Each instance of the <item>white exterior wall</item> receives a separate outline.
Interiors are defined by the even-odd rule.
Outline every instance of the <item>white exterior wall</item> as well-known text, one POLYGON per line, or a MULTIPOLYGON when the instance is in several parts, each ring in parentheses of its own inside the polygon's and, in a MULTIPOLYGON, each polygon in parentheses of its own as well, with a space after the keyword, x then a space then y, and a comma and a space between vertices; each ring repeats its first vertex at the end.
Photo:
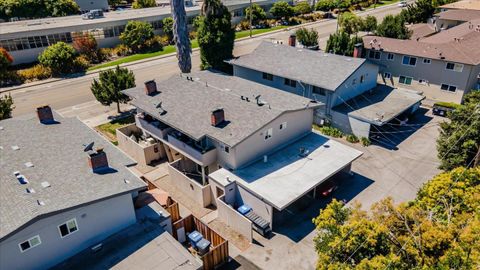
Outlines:
POLYGON ((109 9, 108 0, 75 0, 75 1, 79 6, 81 11, 83 12, 88 11, 94 9, 100 9, 105 10, 105 11, 109 9))
POLYGON ((215 199, 217 200, 218 218, 223 222, 229 226, 234 230, 242 235, 251 242, 253 241, 252 230, 252 222, 245 217, 237 211, 231 206, 222 201, 223 197, 215 199))
POLYGON ((98 243, 109 236, 130 225, 136 223, 136 218, 133 206, 131 194, 126 194, 92 204, 44 218, 37 221, 11 236, 5 239, 0 242, 0 269, 45 269, 53 266, 74 255, 82 250, 98 243), (75 217, 79 230, 62 238, 59 232, 58 226, 75 217), (19 247, 19 243, 23 242, 36 235, 40 236, 41 244, 22 253, 19 247))
POLYGON ((236 203, 239 205, 247 204, 252 208, 255 213, 270 223, 270 227, 272 226, 273 214, 273 210, 272 206, 268 204, 258 197, 253 194, 249 191, 241 186, 237 184, 236 195, 236 203))

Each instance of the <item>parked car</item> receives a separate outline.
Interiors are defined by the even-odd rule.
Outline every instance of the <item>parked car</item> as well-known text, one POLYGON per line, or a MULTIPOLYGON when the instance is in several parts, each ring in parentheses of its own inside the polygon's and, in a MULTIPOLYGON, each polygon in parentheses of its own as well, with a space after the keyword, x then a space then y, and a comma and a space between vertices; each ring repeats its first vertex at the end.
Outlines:
POLYGON ((318 190, 322 196, 327 197, 331 195, 334 191, 338 189, 338 185, 333 181, 331 180, 327 180, 318 187, 318 190))
POLYGON ((94 19, 104 17, 103 10, 99 9, 93 9, 95 10, 90 10, 90 11, 82 15, 82 19, 86 19, 84 20, 90 19, 94 19))
POLYGON ((407 2, 405 1, 400 1, 398 4, 399 7, 406 7, 407 6, 407 2))
POLYGON ((458 108, 458 105, 454 103, 440 102, 438 102, 433 105, 432 112, 434 115, 438 115, 444 117, 446 117, 448 113, 449 113, 456 109, 457 106, 458 108))

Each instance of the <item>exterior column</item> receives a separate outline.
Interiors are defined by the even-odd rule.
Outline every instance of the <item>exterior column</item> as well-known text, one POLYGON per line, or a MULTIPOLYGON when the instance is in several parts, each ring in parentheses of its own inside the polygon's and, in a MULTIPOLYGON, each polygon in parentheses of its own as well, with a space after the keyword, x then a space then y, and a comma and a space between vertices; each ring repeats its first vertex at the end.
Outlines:
POLYGON ((205 168, 204 166, 201 167, 202 169, 201 168, 202 172, 202 183, 204 187, 206 184, 205 168))

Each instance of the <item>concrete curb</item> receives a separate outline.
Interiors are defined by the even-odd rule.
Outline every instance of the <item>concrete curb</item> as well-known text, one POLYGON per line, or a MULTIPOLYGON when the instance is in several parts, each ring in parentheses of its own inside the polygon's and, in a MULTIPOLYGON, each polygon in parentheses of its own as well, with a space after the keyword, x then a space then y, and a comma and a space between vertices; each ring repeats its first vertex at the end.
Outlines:
MULTIPOLYGON (((5 93, 11 92, 28 88, 43 85, 60 81, 67 79, 81 78, 87 75, 96 74, 102 71, 114 68, 116 66, 111 66, 109 67, 101 68, 93 71, 87 72, 83 75, 75 77, 57 78, 53 78, 45 80, 37 81, 17 86, 13 86, 8 88, 0 89, 0 94, 5 93)), ((235 43, 262 37, 283 32, 291 31, 291 30, 303 27, 307 27, 312 25, 329 21, 334 21, 334 19, 323 19, 321 20, 307 23, 284 28, 276 30, 255 35, 253 35, 251 39, 249 36, 245 37, 235 40, 235 43)), ((149 58, 118 65, 121 67, 126 67, 138 64, 146 63, 157 60, 176 56, 176 52, 175 52, 151 58, 149 58)), ((388 5, 382 6, 375 9, 372 8, 367 10, 355 12, 356 14, 360 14, 376 10, 380 10, 386 8, 396 5, 398 3, 393 3, 388 5)), ((200 50, 199 48, 192 49, 192 53, 200 50)))

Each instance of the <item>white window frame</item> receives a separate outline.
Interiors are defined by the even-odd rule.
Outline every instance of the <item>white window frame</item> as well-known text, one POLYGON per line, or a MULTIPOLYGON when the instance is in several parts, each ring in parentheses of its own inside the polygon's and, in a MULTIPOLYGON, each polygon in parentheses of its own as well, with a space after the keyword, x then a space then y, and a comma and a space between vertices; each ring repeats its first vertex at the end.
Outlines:
POLYGON ((403 75, 399 75, 398 82, 399 84, 406 85, 410 85, 413 83, 408 84, 400 82, 400 78, 403 77, 406 79, 409 78, 411 79, 411 82, 413 82, 413 77, 403 75))
POLYGON ((76 218, 74 218, 69 220, 57 226, 59 233, 62 239, 63 238, 64 238, 78 231, 79 231, 79 227, 76 218), (60 225, 61 227, 62 225, 66 225, 69 233, 64 236, 62 236, 62 233, 60 229, 60 225), (75 224, 76 230, 72 232, 70 232, 70 229, 68 227, 68 223, 71 222, 72 220, 75 224))
POLYGON ((423 59, 422 63, 425 64, 431 64, 431 59, 429 58, 423 58, 423 59))
POLYGON ((445 66, 445 69, 451 71, 458 72, 462 72, 464 67, 464 65, 462 64, 460 64, 452 62, 447 62, 445 66), (454 64, 453 69, 449 69, 447 68, 448 64, 454 64), (458 67, 460 68, 457 68, 458 67))
POLYGON ((391 79, 392 75, 390 72, 384 72, 384 78, 387 79, 391 79), (388 77, 387 75, 388 73, 388 77))
POLYGON ((395 59, 395 54, 391 53, 388 53, 387 56, 387 60, 392 61, 396 60, 395 59), (389 57, 392 56, 391 58, 389 57))
POLYGON ((279 129, 279 130, 283 130, 287 128, 287 122, 284 122, 280 124, 279 129))
POLYGON ((445 92, 454 93, 456 92, 458 88, 457 86, 444 83, 441 83, 440 86, 440 90, 445 92), (455 87, 455 91, 451 91, 447 89, 445 90, 446 89, 442 89, 442 85, 444 85, 449 86, 446 88, 455 87))
POLYGON ((413 67, 415 67, 417 63, 418 59, 417 57, 407 56, 409 55, 404 55, 402 58, 402 65, 413 67), (409 59, 408 63, 409 62, 410 64, 410 60, 413 58, 417 59, 415 61, 415 65, 407 64, 404 63, 405 56, 406 57, 410 58, 409 59))
POLYGON ((371 59, 380 60, 381 58, 382 53, 379 51, 374 50, 370 50, 369 53, 369 58, 371 59), (373 52, 373 57, 371 57, 371 53, 373 52), (378 59, 377 57, 378 54, 378 59))
POLYGON ((228 154, 230 153, 230 147, 227 145, 223 145, 223 147, 222 147, 224 152, 228 154))
POLYGON ((42 243, 41 240, 40 236, 38 235, 36 235, 18 244, 19 248, 21 252, 22 253, 23 253, 35 247, 40 245, 42 243), (30 247, 24 250, 22 249, 21 244, 26 243, 24 242, 28 242, 30 246, 30 247), (37 238, 38 240, 38 244, 34 245, 31 244, 31 240, 37 238))
POLYGON ((265 133, 264 140, 266 141, 270 139, 273 135, 273 130, 274 129, 270 128, 266 130, 265 133))

